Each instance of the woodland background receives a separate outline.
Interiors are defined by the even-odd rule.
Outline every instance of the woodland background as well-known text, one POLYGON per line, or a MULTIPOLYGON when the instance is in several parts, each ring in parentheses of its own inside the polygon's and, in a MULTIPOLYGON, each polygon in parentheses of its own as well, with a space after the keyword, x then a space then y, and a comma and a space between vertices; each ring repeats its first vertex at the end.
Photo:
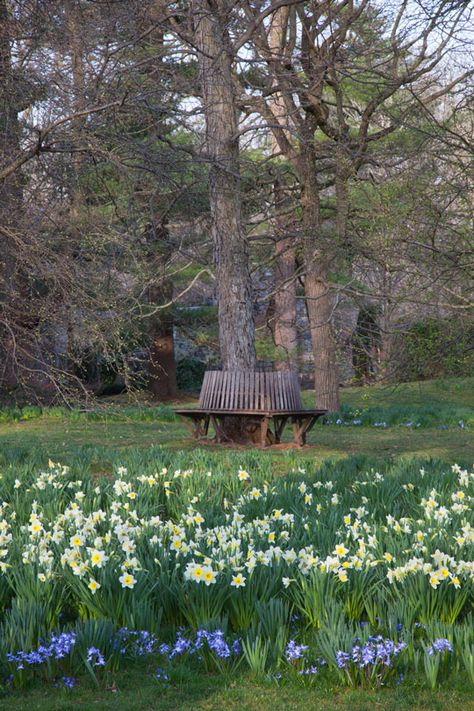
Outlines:
POLYGON ((161 400, 198 388, 206 367, 250 369, 257 367, 296 368, 307 386, 315 386, 316 405, 337 411, 340 385, 470 375, 474 361, 473 282, 474 251, 473 176, 474 120, 473 3, 459 0, 311 0, 167 2, 163 0, 0 0, 0 397, 2 401, 70 403, 121 390, 144 391, 161 400))

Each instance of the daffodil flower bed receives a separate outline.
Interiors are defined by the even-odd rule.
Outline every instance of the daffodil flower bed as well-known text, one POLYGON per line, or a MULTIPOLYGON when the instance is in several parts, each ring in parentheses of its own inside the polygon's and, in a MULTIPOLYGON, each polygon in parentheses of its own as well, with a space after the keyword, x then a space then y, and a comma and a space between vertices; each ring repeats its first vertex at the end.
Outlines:
MULTIPOLYGON (((118 466, 113 480, 76 474, 67 467, 51 462, 43 471, 18 478, 12 467, 0 474, 0 665, 19 682, 31 666, 26 655, 35 653, 52 636, 87 630, 79 657, 95 679, 97 665, 116 672, 120 663, 112 643, 121 628, 160 637, 162 645, 179 629, 204 630, 202 640, 219 628, 222 643, 243 645, 239 659, 260 674, 296 665, 288 656, 289 642, 311 648, 304 669, 327 667, 323 673, 339 674, 342 681, 353 683, 380 683, 396 665, 425 671, 431 685, 447 674, 448 663, 437 663, 434 640, 448 639, 455 665, 474 682, 474 642, 472 616, 474 593, 474 473, 458 466, 405 464, 397 473, 372 470, 350 473, 334 465, 314 474, 296 467, 284 477, 270 479, 257 470, 211 471, 199 467, 183 470, 159 463, 152 471, 134 471, 118 466), (372 662, 359 674, 357 663, 369 656, 372 662), (23 658, 22 670, 14 665, 23 658), (224 633, 234 638, 226 643, 224 633)), ((48 672, 70 689, 70 667, 48 672)), ((302 679, 319 676, 306 671, 302 679)))

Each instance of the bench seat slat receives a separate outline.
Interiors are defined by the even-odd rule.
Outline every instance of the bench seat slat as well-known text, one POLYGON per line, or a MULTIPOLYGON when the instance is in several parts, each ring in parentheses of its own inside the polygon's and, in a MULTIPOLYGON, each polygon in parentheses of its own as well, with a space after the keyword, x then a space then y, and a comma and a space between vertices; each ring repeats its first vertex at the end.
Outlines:
POLYGON ((267 411, 289 412, 303 409, 297 373, 293 371, 273 372, 233 371, 207 371, 204 376, 199 401, 199 407, 204 410, 233 411, 244 412, 267 411))

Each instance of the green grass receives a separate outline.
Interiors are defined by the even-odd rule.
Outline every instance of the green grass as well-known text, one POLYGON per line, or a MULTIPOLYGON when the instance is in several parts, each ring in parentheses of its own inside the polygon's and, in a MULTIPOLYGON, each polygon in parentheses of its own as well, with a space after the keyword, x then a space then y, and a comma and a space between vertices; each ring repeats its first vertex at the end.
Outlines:
POLYGON ((469 378, 444 379, 395 384, 348 388, 342 391, 342 400, 350 406, 359 406, 361 402, 367 406, 392 405, 401 404, 418 406, 428 403, 440 407, 447 405, 457 405, 461 407, 474 407, 474 377, 469 378))
MULTIPOLYGON (((335 420, 338 416, 347 421, 351 421, 355 418, 360 419, 363 426, 370 426, 377 422, 385 421, 389 426, 411 424, 415 427, 458 427, 461 420, 467 426, 474 426, 474 378, 465 378, 414 382, 395 385, 381 385, 366 387, 348 388, 341 391, 341 412, 331 418, 335 420)), ((305 393, 304 398, 306 406, 312 406, 313 393, 305 393)))
MULTIPOLYGON (((108 449, 120 450, 132 448, 149 448, 157 444, 173 450, 195 451, 197 446, 182 423, 101 422, 77 424, 43 418, 37 421, 0 427, 0 449, 42 450, 43 459, 48 457, 66 464, 74 452, 80 447, 97 450, 108 449)), ((309 446, 299 453, 299 458, 309 458, 318 463, 328 458, 345 458, 350 455, 363 454, 385 459, 397 457, 442 458, 452 462, 460 460, 474 462, 474 440, 471 430, 440 431, 435 429, 410 430, 398 428, 377 429, 340 427, 335 425, 314 429, 309 438, 309 446)), ((286 452, 279 450, 262 451, 262 456, 270 458, 277 465, 285 460, 286 452)), ((217 452, 228 450, 214 445, 202 445, 203 449, 217 452)))
POLYGON ((0 708, 14 711, 64 711, 89 711, 93 709, 100 711, 266 711, 272 709, 284 711, 338 711, 349 709, 353 711, 365 711, 381 709, 385 711, 466 711, 473 709, 472 690, 463 688, 431 692, 412 685, 374 691, 345 689, 341 687, 302 687, 294 684, 278 687, 269 683, 256 683, 250 676, 230 677, 203 675, 198 677, 185 673, 167 689, 163 690, 152 679, 152 669, 146 673, 133 671, 120 673, 119 687, 112 687, 114 691, 92 689, 86 681, 80 686, 69 692, 40 688, 14 693, 0 702, 0 708))
MULTIPOLYGON (((451 461, 463 460, 472 463, 474 459, 474 378, 402 384, 398 386, 382 386, 343 389, 341 393, 343 406, 341 415, 344 419, 359 418, 368 426, 338 425, 317 425, 308 437, 309 447, 298 455, 319 462, 327 458, 344 458, 350 455, 364 454, 383 459, 398 457, 441 458, 451 461), (421 422, 421 427, 407 427, 401 424, 410 421, 421 422), (372 426, 377 421, 387 421, 387 428, 372 426), (468 428, 463 430, 457 423, 462 419, 468 428)), ((65 462, 78 447, 97 448, 106 447, 120 450, 131 447, 148 448, 157 444, 175 450, 193 451, 196 447, 182 421, 173 419, 171 407, 146 408, 127 406, 119 407, 113 398, 104 409, 90 413, 66 412, 58 409, 42 414, 40 410, 29 409, 25 415, 30 419, 18 419, 21 415, 18 410, 16 419, 0 422, 0 448, 42 449, 45 455, 65 462)), ((286 452, 273 449, 263 454, 273 460, 277 466, 285 460, 286 452)), ((311 392, 304 393, 305 405, 312 406, 313 397, 311 392)), ((223 451, 219 446, 202 445, 213 451, 223 451)), ((287 431, 286 442, 290 442, 291 436, 287 431)))

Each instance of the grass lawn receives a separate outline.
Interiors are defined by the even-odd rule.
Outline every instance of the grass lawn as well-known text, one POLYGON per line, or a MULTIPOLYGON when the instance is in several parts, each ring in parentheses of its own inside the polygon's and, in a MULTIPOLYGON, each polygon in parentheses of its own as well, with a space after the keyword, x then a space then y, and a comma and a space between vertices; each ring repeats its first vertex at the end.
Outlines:
POLYGON ((90 711, 94 708, 98 711, 315 711, 425 711, 469 711, 474 709, 472 690, 463 688, 432 692, 413 686, 401 686, 395 689, 367 690, 353 690, 340 687, 331 688, 305 687, 294 684, 278 687, 269 683, 258 684, 248 677, 225 679, 213 676, 198 677, 185 675, 164 690, 151 680, 135 672, 122 672, 120 676, 120 687, 114 691, 94 690, 90 687, 78 688, 70 691, 35 689, 28 692, 16 692, 4 700, 0 699, 0 708, 12 711, 90 711))
MULTIPOLYGON (((317 425, 309 435, 309 446, 298 454, 298 458, 307 458, 319 462, 327 458, 344 458, 351 455, 366 455, 384 459, 396 457, 438 458, 469 463, 474 462, 474 378, 401 384, 397 386, 382 386, 343 389, 341 393, 342 405, 341 418, 350 423, 355 418, 362 420, 363 425, 317 425), (374 422, 387 422, 387 427, 375 427, 374 422), (458 425, 460 420, 467 424, 464 430, 458 425)), ((158 445, 174 450, 195 451, 196 445, 182 422, 170 419, 168 410, 166 419, 158 418, 154 421, 143 418, 144 410, 117 405, 121 398, 109 400, 99 420, 86 417, 50 417, 46 414, 38 418, 21 421, 0 423, 0 448, 12 448, 41 449, 54 460, 65 461, 78 447, 123 449, 133 447, 145 448, 158 445)), ((270 450, 262 454, 272 459, 277 467, 283 466, 289 454, 284 451, 270 450)), ((304 398, 306 406, 312 406, 313 394, 306 391, 304 398)), ((223 451, 219 446, 205 445, 209 451, 223 451)), ((287 431, 287 441, 292 439, 287 431)))

